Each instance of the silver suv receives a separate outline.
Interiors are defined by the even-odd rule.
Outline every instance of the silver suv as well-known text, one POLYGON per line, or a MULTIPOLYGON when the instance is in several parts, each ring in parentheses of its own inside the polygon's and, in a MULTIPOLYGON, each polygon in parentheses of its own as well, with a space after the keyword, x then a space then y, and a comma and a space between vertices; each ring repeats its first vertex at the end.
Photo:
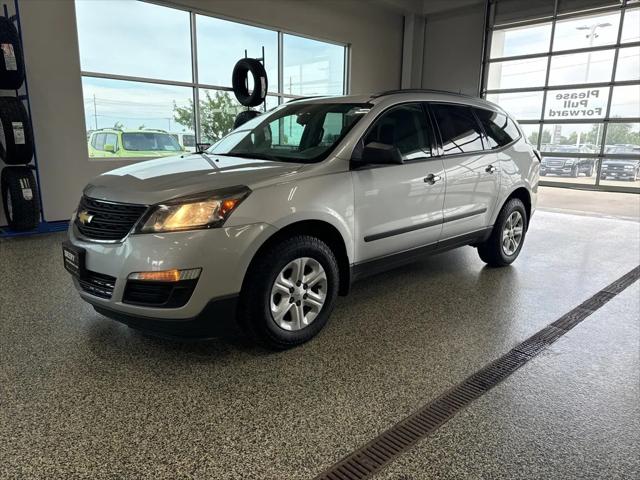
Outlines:
POLYGON ((476 247, 482 260, 492 266, 507 266, 519 256, 536 201, 540 159, 514 120, 499 107, 484 100, 444 92, 404 90, 364 96, 312 98, 291 101, 240 126, 204 152, 147 161, 114 170, 96 178, 85 188, 63 247, 64 261, 82 297, 100 313, 140 329, 166 336, 203 337, 219 334, 229 320, 266 346, 279 350, 308 341, 326 325, 338 295, 346 295, 355 280, 426 255, 465 245, 476 247))

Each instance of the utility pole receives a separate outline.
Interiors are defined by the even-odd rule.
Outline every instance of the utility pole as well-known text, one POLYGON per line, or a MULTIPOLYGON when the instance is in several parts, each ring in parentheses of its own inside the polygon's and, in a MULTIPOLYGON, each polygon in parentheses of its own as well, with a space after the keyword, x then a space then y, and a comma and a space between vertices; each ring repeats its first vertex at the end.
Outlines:
MULTIPOLYGON (((591 48, 593 47, 595 39, 599 36, 597 32, 597 28, 605 28, 611 26, 611 23, 607 22, 605 23, 595 23, 589 26, 585 25, 576 27, 577 30, 586 30, 590 32, 586 34, 586 37, 589 41, 588 47, 591 48)), ((588 84, 591 67, 592 59, 592 51, 590 50, 587 55, 587 59, 585 73, 584 82, 588 84)), ((580 144, 581 136, 581 132, 578 132, 577 139, 577 143, 579 147, 580 144)), ((595 143, 597 144, 599 138, 595 138, 595 143)), ((601 125, 598 123, 598 132, 601 125)))
POLYGON ((94 117, 95 127, 96 131, 98 129, 97 116, 96 100, 95 93, 93 95, 94 117))

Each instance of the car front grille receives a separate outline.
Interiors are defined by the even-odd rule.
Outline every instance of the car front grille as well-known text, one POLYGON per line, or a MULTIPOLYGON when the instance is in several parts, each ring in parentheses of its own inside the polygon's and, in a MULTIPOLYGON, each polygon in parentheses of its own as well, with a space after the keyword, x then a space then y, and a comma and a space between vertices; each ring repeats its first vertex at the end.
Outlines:
POLYGON ((564 160, 557 160, 553 159, 555 160, 546 160, 546 165, 550 167, 563 167, 565 162, 564 160))
POLYGON ((76 218, 74 223, 80 234, 89 239, 117 241, 123 239, 130 231, 146 210, 148 206, 143 205, 108 202, 83 196, 78 207, 76 218))
POLYGON ((82 277, 78 280, 82 290, 93 295, 106 299, 110 299, 114 290, 116 278, 111 276, 86 270, 83 274, 82 277))

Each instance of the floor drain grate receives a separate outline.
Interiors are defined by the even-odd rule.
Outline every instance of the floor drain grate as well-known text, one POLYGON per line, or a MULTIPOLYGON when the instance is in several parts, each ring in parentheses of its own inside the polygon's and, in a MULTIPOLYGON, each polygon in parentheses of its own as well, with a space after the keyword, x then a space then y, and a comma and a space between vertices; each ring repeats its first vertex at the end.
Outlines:
POLYGON ((633 283, 640 278, 640 265, 603 289, 602 291, 611 292, 609 293, 617 294, 621 292, 633 283))
POLYGON ((425 437, 434 432, 461 410, 506 378, 582 321, 599 308, 637 280, 640 276, 640 265, 560 318, 527 339, 507 353, 472 375, 462 382, 381 434, 370 442, 352 453, 316 477, 316 480, 365 480, 383 468, 403 452, 425 437))

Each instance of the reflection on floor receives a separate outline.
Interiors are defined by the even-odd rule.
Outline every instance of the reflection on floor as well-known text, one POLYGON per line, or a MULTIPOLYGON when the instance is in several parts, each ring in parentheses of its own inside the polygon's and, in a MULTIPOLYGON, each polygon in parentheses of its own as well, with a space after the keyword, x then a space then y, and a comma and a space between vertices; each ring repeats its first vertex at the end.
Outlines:
MULTIPOLYGON (((638 223, 608 218, 553 213, 540 209, 534 216, 523 253, 510 269, 486 269, 470 247, 442 254, 355 284, 351 297, 341 298, 329 325, 317 339, 300 348, 275 354, 246 345, 240 338, 203 343, 176 343, 145 337, 99 315, 79 299, 60 263, 60 235, 0 241, 0 478, 122 478, 309 479, 392 424, 514 346, 640 263, 638 223)), ((417 480, 431 478, 633 478, 638 476, 638 373, 638 290, 636 285, 570 332, 549 351, 533 361, 451 421, 436 434, 380 473, 380 478, 417 480)))

